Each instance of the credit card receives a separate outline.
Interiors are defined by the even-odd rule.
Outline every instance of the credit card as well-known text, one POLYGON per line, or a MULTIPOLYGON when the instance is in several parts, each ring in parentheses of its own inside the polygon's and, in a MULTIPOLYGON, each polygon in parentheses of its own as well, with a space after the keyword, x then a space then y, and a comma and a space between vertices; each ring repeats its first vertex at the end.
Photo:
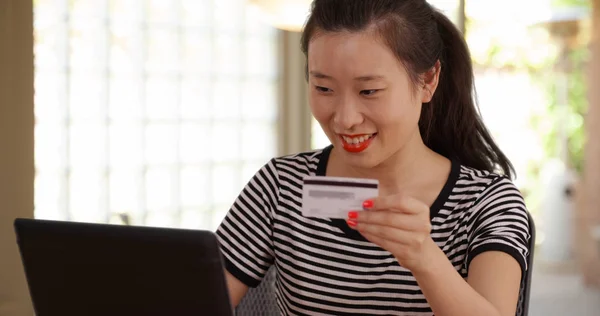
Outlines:
POLYGON ((308 176, 303 179, 302 210, 302 214, 307 217, 332 218, 336 218, 347 219, 347 215, 349 211, 363 210, 362 204, 365 200, 377 197, 379 192, 378 188, 379 184, 378 180, 340 177, 312 176, 308 176))

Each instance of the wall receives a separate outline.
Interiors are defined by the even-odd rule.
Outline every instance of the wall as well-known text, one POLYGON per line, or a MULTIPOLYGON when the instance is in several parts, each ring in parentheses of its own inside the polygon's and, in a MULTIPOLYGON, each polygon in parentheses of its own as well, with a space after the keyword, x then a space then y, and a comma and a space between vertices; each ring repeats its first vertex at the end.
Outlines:
POLYGON ((0 315, 20 316, 24 315, 31 316, 33 313, 17 248, 12 223, 15 217, 33 217, 33 196, 34 174, 33 147, 33 48, 32 1, 14 0, 0 0, 0 7, 0 315))
POLYGON ((311 144, 311 114, 308 103, 307 96, 307 83, 305 77, 305 58, 301 50, 300 40, 302 35, 298 32, 280 31, 280 63, 282 78, 280 85, 279 130, 278 145, 280 155, 286 155, 310 150, 311 144))
POLYGON ((585 283, 600 289, 600 241, 592 238, 591 230, 595 227, 600 227, 600 137, 600 94, 600 90, 596 88, 600 79, 600 0, 593 0, 593 24, 591 47, 591 58, 588 73, 589 108, 586 118, 586 128, 587 144, 585 148, 585 156, 584 177, 580 193, 579 206, 580 216, 579 223, 583 233, 578 239, 585 283))

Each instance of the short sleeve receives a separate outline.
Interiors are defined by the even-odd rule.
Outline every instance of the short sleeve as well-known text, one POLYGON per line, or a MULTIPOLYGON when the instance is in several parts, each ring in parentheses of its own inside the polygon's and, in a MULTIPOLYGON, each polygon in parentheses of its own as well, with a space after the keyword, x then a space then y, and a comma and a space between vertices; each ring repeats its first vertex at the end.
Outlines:
POLYGON ((276 208, 278 197, 278 179, 274 161, 273 159, 260 169, 250 180, 236 199, 216 232, 220 245, 227 271, 249 287, 255 287, 259 284, 274 261, 274 254, 272 236, 272 229, 273 215, 276 208))
POLYGON ((523 276, 527 270, 527 259, 529 251, 529 244, 530 234, 527 208, 521 193, 509 178, 503 177, 498 177, 483 191, 473 206, 468 225, 468 244, 466 263, 467 271, 473 258, 486 251, 499 251, 504 252, 513 257, 519 263, 523 276))

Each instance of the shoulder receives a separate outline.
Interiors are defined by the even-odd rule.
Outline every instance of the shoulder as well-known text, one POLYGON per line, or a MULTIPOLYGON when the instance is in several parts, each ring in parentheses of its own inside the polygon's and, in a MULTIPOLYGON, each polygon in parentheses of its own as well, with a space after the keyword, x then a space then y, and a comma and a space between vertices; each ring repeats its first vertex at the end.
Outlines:
POLYGON ((470 206, 465 210, 466 214, 465 219, 468 247, 467 268, 470 264, 471 260, 481 253, 487 251, 499 251, 504 252, 515 258, 520 265, 523 272, 527 270, 527 260, 531 235, 531 228, 529 224, 529 214, 523 196, 515 184, 508 177, 498 174, 478 170, 462 166, 465 181, 470 181, 479 185, 474 185, 477 189, 470 206))
POLYGON ((485 214, 504 212, 517 213, 524 219, 528 216, 524 198, 521 192, 511 179, 503 175, 466 166, 461 166, 461 170, 459 178, 456 183, 455 192, 460 195, 463 204, 468 205, 467 210, 470 219, 477 218, 485 214))
POLYGON ((468 211, 470 213, 468 217, 470 225, 486 223, 489 220, 503 218, 507 220, 519 222, 527 230, 528 212, 523 195, 511 179, 503 175, 462 166, 460 181, 465 187, 469 187, 472 193, 471 200, 471 206, 468 211))
POLYGON ((510 192, 517 199, 524 200, 519 190, 512 180, 505 176, 497 173, 481 170, 462 165, 461 164, 459 177, 456 183, 456 191, 466 193, 468 193, 471 200, 474 204, 478 204, 484 200, 488 199, 492 195, 502 192, 510 192))
POLYGON ((265 192, 271 192, 278 195, 281 189, 288 189, 301 186, 303 180, 306 176, 315 174, 323 153, 323 149, 315 150, 286 155, 275 157, 271 159, 260 168, 255 174, 253 178, 249 181, 248 186, 259 189, 265 192))
POLYGON ((309 151, 276 157, 271 160, 271 163, 277 171, 279 175, 298 177, 305 177, 303 176, 314 174, 316 171, 323 155, 323 149, 318 149, 309 151))

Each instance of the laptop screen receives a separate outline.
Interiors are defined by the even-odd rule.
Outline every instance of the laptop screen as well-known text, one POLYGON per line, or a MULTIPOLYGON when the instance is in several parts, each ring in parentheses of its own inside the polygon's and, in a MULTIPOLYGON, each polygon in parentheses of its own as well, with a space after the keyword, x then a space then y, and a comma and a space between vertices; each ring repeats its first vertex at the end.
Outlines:
POLYGON ((188 230, 33 220, 16 220, 15 225, 19 245, 32 298, 37 315, 232 315, 217 239, 212 232, 188 230))

